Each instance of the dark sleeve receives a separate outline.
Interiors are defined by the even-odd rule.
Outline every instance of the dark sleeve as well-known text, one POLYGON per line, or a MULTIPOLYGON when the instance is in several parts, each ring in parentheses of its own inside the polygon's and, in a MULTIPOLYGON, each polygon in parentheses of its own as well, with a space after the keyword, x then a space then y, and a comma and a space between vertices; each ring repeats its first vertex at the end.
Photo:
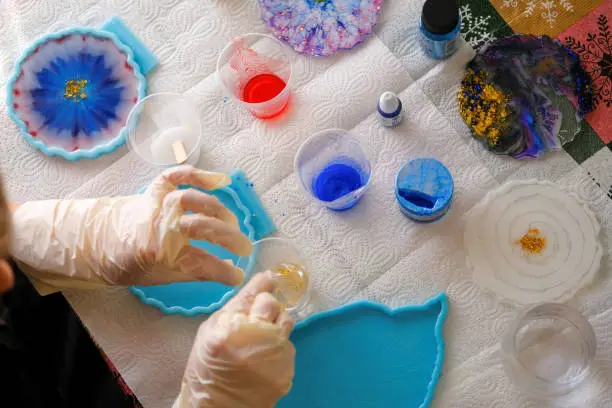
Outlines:
POLYGON ((60 292, 45 296, 40 296, 22 272, 13 265, 15 273, 15 287, 0 297, 0 406, 31 408, 91 407, 96 408, 133 408, 141 405, 109 361, 94 343, 84 326, 60 292))

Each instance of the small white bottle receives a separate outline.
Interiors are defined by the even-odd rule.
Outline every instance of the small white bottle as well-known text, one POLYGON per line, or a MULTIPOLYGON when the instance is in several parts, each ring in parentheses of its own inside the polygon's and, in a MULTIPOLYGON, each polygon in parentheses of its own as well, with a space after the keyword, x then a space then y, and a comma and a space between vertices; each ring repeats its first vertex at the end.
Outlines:
POLYGON ((380 96, 378 104, 378 118, 382 125, 388 127, 394 127, 400 124, 403 118, 403 113, 401 100, 392 92, 387 91, 380 96))

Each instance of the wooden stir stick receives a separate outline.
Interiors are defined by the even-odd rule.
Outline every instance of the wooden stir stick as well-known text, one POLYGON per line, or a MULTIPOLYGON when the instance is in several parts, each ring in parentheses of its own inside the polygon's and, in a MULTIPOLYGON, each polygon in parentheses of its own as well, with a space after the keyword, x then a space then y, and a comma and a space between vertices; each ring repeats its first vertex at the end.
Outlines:
POLYGON ((177 140, 172 144, 172 148, 176 163, 179 164, 184 164, 187 160, 187 155, 184 144, 181 140, 177 140))

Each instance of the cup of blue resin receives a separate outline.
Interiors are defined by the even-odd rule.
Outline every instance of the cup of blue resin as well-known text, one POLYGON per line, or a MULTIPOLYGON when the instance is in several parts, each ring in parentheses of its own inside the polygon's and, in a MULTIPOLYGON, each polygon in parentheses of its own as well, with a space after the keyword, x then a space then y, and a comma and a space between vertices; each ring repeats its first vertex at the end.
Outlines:
POLYGON ((395 194, 401 210, 406 216, 415 221, 422 222, 432 222, 441 218, 447 213, 452 201, 454 186, 452 177, 448 169, 440 162, 431 158, 414 159, 407 163, 399 172, 396 179, 395 194))
POLYGON ((345 130, 339 129, 328 129, 317 133, 303 143, 296 154, 295 167, 304 189, 323 205, 335 211, 342 211, 352 208, 359 200, 370 186, 372 172, 370 162, 357 139, 345 130))

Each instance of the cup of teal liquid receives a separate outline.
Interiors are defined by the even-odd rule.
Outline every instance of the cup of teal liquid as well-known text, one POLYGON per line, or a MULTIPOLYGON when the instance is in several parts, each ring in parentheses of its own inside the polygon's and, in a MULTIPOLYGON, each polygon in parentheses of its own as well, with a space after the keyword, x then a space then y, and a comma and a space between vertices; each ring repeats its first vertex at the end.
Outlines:
POLYGON ((296 171, 304 188, 312 197, 323 205, 335 211, 342 211, 352 208, 359 200, 371 185, 372 171, 370 162, 358 140, 347 131, 340 129, 328 129, 317 133, 303 143, 296 154, 295 163, 296 171))

